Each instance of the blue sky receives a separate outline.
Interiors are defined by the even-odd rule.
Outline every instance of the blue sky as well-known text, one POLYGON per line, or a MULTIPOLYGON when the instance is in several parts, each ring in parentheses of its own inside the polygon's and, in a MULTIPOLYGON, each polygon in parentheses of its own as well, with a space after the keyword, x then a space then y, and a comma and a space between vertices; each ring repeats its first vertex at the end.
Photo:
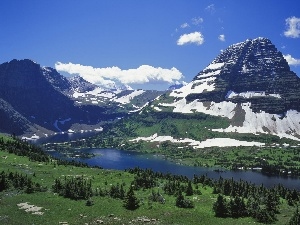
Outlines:
POLYGON ((279 1, 269 0, 250 0, 246 1, 222 0, 216 1, 208 0, 105 0, 53 0, 49 1, 33 0, 24 1, 20 0, 1 0, 0 5, 0 64, 14 59, 31 59, 44 66, 56 67, 62 74, 79 74, 84 78, 92 82, 104 85, 123 82, 135 88, 152 89, 164 89, 176 82, 190 82, 197 73, 203 69, 224 49, 230 45, 250 38, 263 37, 269 38, 282 53, 288 57, 292 69, 300 77, 300 0, 279 1))

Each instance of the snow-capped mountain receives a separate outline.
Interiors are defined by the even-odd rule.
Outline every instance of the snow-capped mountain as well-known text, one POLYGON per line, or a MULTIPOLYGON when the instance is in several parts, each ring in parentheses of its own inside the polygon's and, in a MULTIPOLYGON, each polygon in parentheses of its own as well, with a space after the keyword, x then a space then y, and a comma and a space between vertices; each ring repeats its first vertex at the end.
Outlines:
POLYGON ((164 92, 158 91, 140 90, 136 90, 132 89, 129 85, 123 84, 118 85, 114 83, 110 84, 112 85, 101 86, 93 84, 85 80, 80 76, 77 75, 69 78, 67 78, 60 74, 54 69, 49 67, 43 67, 42 70, 45 77, 52 86, 58 91, 69 97, 75 101, 76 105, 84 105, 105 106, 116 107, 116 111, 124 111, 135 111, 140 109, 147 103, 151 101, 164 92))
POLYGON ((23 60, 13 60, 0 65, 0 127, 0 132, 15 133, 19 135, 30 132, 39 133, 63 132, 69 130, 76 131, 80 131, 88 127, 88 129, 98 129, 101 124, 118 119, 125 116, 132 111, 136 111, 144 105, 158 96, 162 92, 155 92, 139 90, 133 90, 128 86, 105 88, 92 84, 78 76, 67 78, 58 73, 55 69, 48 67, 42 67, 31 60, 25 59, 23 60))
POLYGON ((192 113, 201 112, 207 114, 224 117, 230 119, 230 126, 225 129, 214 129, 214 131, 223 132, 251 133, 258 134, 263 133, 296 139, 300 139, 300 79, 295 73, 291 71, 288 64, 283 56, 269 40, 265 38, 257 38, 248 40, 230 46, 219 55, 189 83, 181 88, 172 91, 167 98, 161 98, 154 102, 152 106, 156 111, 169 110, 182 113, 192 113))
POLYGON ((96 87, 97 89, 97 85, 95 85, 85 80, 81 77, 78 75, 68 78, 68 80, 71 86, 71 90, 73 91, 72 95, 75 92, 86 92, 94 90, 96 87))

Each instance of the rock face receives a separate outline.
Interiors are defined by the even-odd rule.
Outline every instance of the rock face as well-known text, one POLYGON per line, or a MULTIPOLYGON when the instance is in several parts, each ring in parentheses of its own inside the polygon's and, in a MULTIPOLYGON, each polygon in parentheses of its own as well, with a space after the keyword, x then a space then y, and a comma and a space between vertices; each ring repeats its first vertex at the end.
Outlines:
POLYGON ((300 88, 300 80, 295 73, 291 71, 286 61, 283 56, 269 40, 265 38, 259 38, 251 40, 247 40, 244 42, 232 45, 224 51, 208 66, 194 78, 192 88, 197 89, 197 86, 205 84, 208 86, 202 93, 191 93, 186 96, 187 101, 192 101, 196 99, 203 101, 211 101, 220 102, 226 100, 239 103, 244 102, 251 102, 251 107, 256 113, 260 110, 272 113, 283 113, 288 109, 300 110, 299 102, 300 96, 299 92, 300 88))
POLYGON ((70 77, 68 80, 70 84, 73 91, 84 93, 82 92, 88 92, 93 90, 98 87, 95 85, 83 79, 82 77, 78 76, 73 76, 75 77, 70 77))
POLYGON ((156 106, 173 107, 173 112, 182 112, 186 113, 201 112, 217 116, 228 117, 231 121, 231 126, 223 131, 229 132, 256 133, 268 133, 278 135, 284 137, 300 137, 299 115, 300 107, 300 79, 295 73, 291 71, 288 64, 281 53, 276 48, 269 39, 263 38, 257 38, 252 40, 248 40, 230 46, 219 55, 188 84, 179 89, 172 91, 169 96, 168 103, 162 101, 156 106), (173 103, 169 102, 172 97, 173 103))

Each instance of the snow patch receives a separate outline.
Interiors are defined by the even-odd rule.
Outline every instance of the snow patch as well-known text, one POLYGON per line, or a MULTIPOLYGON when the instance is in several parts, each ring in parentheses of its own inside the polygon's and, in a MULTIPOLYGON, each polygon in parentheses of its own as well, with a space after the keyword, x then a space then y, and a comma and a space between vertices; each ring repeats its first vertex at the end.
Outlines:
POLYGON ((221 69, 224 65, 226 63, 221 62, 223 63, 217 63, 213 62, 202 71, 211 70, 217 70, 221 69))
POLYGON ((102 127, 94 129, 96 132, 100 132, 103 131, 103 128, 102 127))
POLYGON ((22 137, 22 141, 23 140, 33 141, 36 140, 40 138, 41 137, 35 134, 33 136, 29 137, 22 137))
POLYGON ((226 117, 230 119, 234 116, 235 112, 234 110, 237 104, 236 103, 228 102, 222 102, 218 103, 212 102, 211 103, 209 107, 204 106, 203 102, 199 102, 198 100, 194 100, 193 102, 189 103, 186 102, 186 99, 182 99, 178 101, 170 104, 164 103, 159 104, 159 105, 169 107, 174 107, 174 108, 173 112, 190 113, 199 112, 208 114, 216 116, 226 117))
POLYGON ((212 77, 207 77, 203 79, 193 81, 182 87, 171 92, 170 95, 170 96, 175 97, 179 97, 183 98, 190 94, 195 93, 202 93, 206 91, 212 91, 215 89, 214 84, 216 77, 210 76, 212 77))
POLYGON ((152 107, 157 111, 161 111, 163 110, 158 107, 152 107))
POLYGON ((225 97, 225 98, 230 99, 236 97, 241 97, 247 99, 255 97, 270 97, 281 98, 280 94, 266 94, 265 91, 249 91, 245 92, 237 93, 231 90, 229 90, 225 97))
POLYGON ((252 103, 244 103, 240 105, 245 112, 245 119, 242 126, 234 126, 230 125, 227 129, 212 129, 212 131, 225 132, 250 133, 257 134, 262 133, 275 135, 281 138, 285 137, 291 139, 300 141, 300 139, 296 137, 299 133, 300 129, 300 113, 294 110, 288 110, 284 118, 282 118, 282 115, 272 114, 262 111, 258 113, 253 112, 250 107, 252 103))
POLYGON ((250 142, 227 138, 218 138, 208 139, 202 142, 187 138, 183 139, 174 139, 173 137, 169 136, 158 136, 157 133, 149 137, 140 137, 130 140, 132 142, 144 141, 149 142, 162 142, 169 141, 173 143, 186 143, 191 146, 195 149, 199 148, 216 147, 225 147, 244 146, 263 146, 266 144, 259 142, 250 142))
POLYGON ((114 101, 119 103, 124 104, 130 103, 131 100, 137 96, 138 96, 144 93, 146 91, 142 90, 136 90, 134 91, 128 95, 120 97, 121 98, 115 98, 113 99, 114 101))

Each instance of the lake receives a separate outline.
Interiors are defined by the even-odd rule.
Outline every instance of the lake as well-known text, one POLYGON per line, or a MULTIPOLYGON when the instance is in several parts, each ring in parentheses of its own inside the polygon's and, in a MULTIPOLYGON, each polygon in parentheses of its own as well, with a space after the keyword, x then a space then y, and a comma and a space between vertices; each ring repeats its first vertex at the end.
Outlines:
MULTIPOLYGON (((267 187, 274 187, 272 186, 282 183, 286 188, 300 190, 300 179, 288 177, 270 176, 264 175, 259 172, 249 171, 232 171, 218 172, 214 171, 214 168, 202 167, 194 167, 182 165, 166 160, 163 157, 154 155, 114 149, 84 149, 86 150, 79 150, 88 153, 95 154, 95 157, 89 158, 76 158, 74 159, 86 163, 91 166, 100 166, 106 169, 111 169, 122 170, 135 167, 146 168, 150 168, 155 171, 160 172, 188 176, 186 177, 192 178, 194 174, 199 175, 206 175, 211 178, 217 179, 221 176, 224 178, 239 180, 240 179, 254 183, 259 185, 262 184, 267 187)), ((60 156, 58 152, 49 152, 51 155, 60 156)))

